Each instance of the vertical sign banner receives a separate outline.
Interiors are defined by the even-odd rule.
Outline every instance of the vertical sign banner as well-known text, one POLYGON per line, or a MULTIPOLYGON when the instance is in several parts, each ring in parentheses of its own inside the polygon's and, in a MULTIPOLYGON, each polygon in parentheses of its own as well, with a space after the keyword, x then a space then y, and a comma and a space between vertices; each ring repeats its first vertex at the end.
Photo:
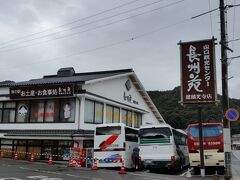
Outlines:
POLYGON ((214 38, 212 39, 204 40, 188 42, 180 42, 181 63, 181 103, 186 104, 193 104, 214 103, 217 101, 216 82, 216 78, 215 55, 215 42, 214 38))

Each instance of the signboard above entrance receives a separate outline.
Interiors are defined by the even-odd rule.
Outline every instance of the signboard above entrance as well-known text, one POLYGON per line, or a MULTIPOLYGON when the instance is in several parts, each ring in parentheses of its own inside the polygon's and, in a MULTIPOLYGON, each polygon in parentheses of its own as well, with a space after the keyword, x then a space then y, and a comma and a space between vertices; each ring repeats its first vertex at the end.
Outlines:
POLYGON ((189 104, 193 103, 196 104, 209 103, 213 103, 217 101, 216 85, 215 58, 215 44, 214 39, 209 39, 207 40, 196 41, 188 42, 180 42, 181 60, 181 103, 185 104, 189 104))
POLYGON ((10 99, 15 99, 32 98, 39 98, 50 97, 69 96, 73 96, 73 87, 71 84, 67 85, 66 84, 64 85, 54 85, 36 86, 22 86, 10 87, 9 91, 10 99))

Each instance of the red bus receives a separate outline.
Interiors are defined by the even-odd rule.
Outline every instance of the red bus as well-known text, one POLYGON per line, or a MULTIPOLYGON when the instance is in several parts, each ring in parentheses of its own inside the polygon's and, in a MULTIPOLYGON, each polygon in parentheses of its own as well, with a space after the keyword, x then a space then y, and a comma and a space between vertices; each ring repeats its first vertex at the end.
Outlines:
MULTIPOLYGON (((203 123, 203 134, 204 156, 204 161, 205 167, 214 167, 222 171, 224 171, 224 151, 223 130, 223 124, 221 123, 203 123)), ((199 140, 199 124, 189 124, 187 130, 187 137, 189 152, 190 166, 194 167, 194 171, 199 171, 200 165, 200 161, 199 140)))

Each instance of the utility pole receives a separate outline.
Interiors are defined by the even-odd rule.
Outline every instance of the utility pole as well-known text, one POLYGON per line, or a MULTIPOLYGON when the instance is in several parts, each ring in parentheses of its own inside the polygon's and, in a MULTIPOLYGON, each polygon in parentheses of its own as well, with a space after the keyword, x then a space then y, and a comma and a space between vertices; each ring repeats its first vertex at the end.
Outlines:
MULTIPOLYGON (((223 114, 224 134, 224 141, 229 142, 231 142, 230 129, 230 121, 228 121, 224 115, 225 115, 225 113, 229 107, 228 90, 228 64, 227 51, 228 47, 226 35, 226 21, 225 19, 226 11, 224 3, 224 0, 220 0, 220 4, 219 9, 220 7, 220 13, 221 41, 220 40, 221 48, 221 58, 222 78, 222 110, 223 114)), ((225 161, 225 180, 230 180, 232 179, 231 166, 231 146, 227 148, 224 147, 225 161)), ((224 143, 225 147, 226 143, 224 143)))

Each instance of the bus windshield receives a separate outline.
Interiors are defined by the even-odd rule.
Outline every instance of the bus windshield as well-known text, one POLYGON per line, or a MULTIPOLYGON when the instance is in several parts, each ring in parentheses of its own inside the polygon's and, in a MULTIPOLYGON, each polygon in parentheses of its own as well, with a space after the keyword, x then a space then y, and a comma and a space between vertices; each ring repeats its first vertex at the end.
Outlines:
POLYGON ((96 135, 110 135, 117 134, 121 134, 121 126, 116 126, 112 127, 108 126, 110 127, 97 127, 96 130, 96 135))
POLYGON ((140 138, 152 139, 157 138, 157 139, 162 138, 169 138, 172 134, 170 128, 166 127, 163 127, 159 128, 148 128, 144 129, 146 128, 140 130, 140 138))
MULTIPOLYGON (((214 126, 203 126, 203 137, 216 137, 222 134, 223 133, 223 129, 222 126, 218 125, 214 126)), ((189 132, 192 137, 198 138, 199 136, 199 127, 197 126, 193 127, 190 127, 189 132)))

